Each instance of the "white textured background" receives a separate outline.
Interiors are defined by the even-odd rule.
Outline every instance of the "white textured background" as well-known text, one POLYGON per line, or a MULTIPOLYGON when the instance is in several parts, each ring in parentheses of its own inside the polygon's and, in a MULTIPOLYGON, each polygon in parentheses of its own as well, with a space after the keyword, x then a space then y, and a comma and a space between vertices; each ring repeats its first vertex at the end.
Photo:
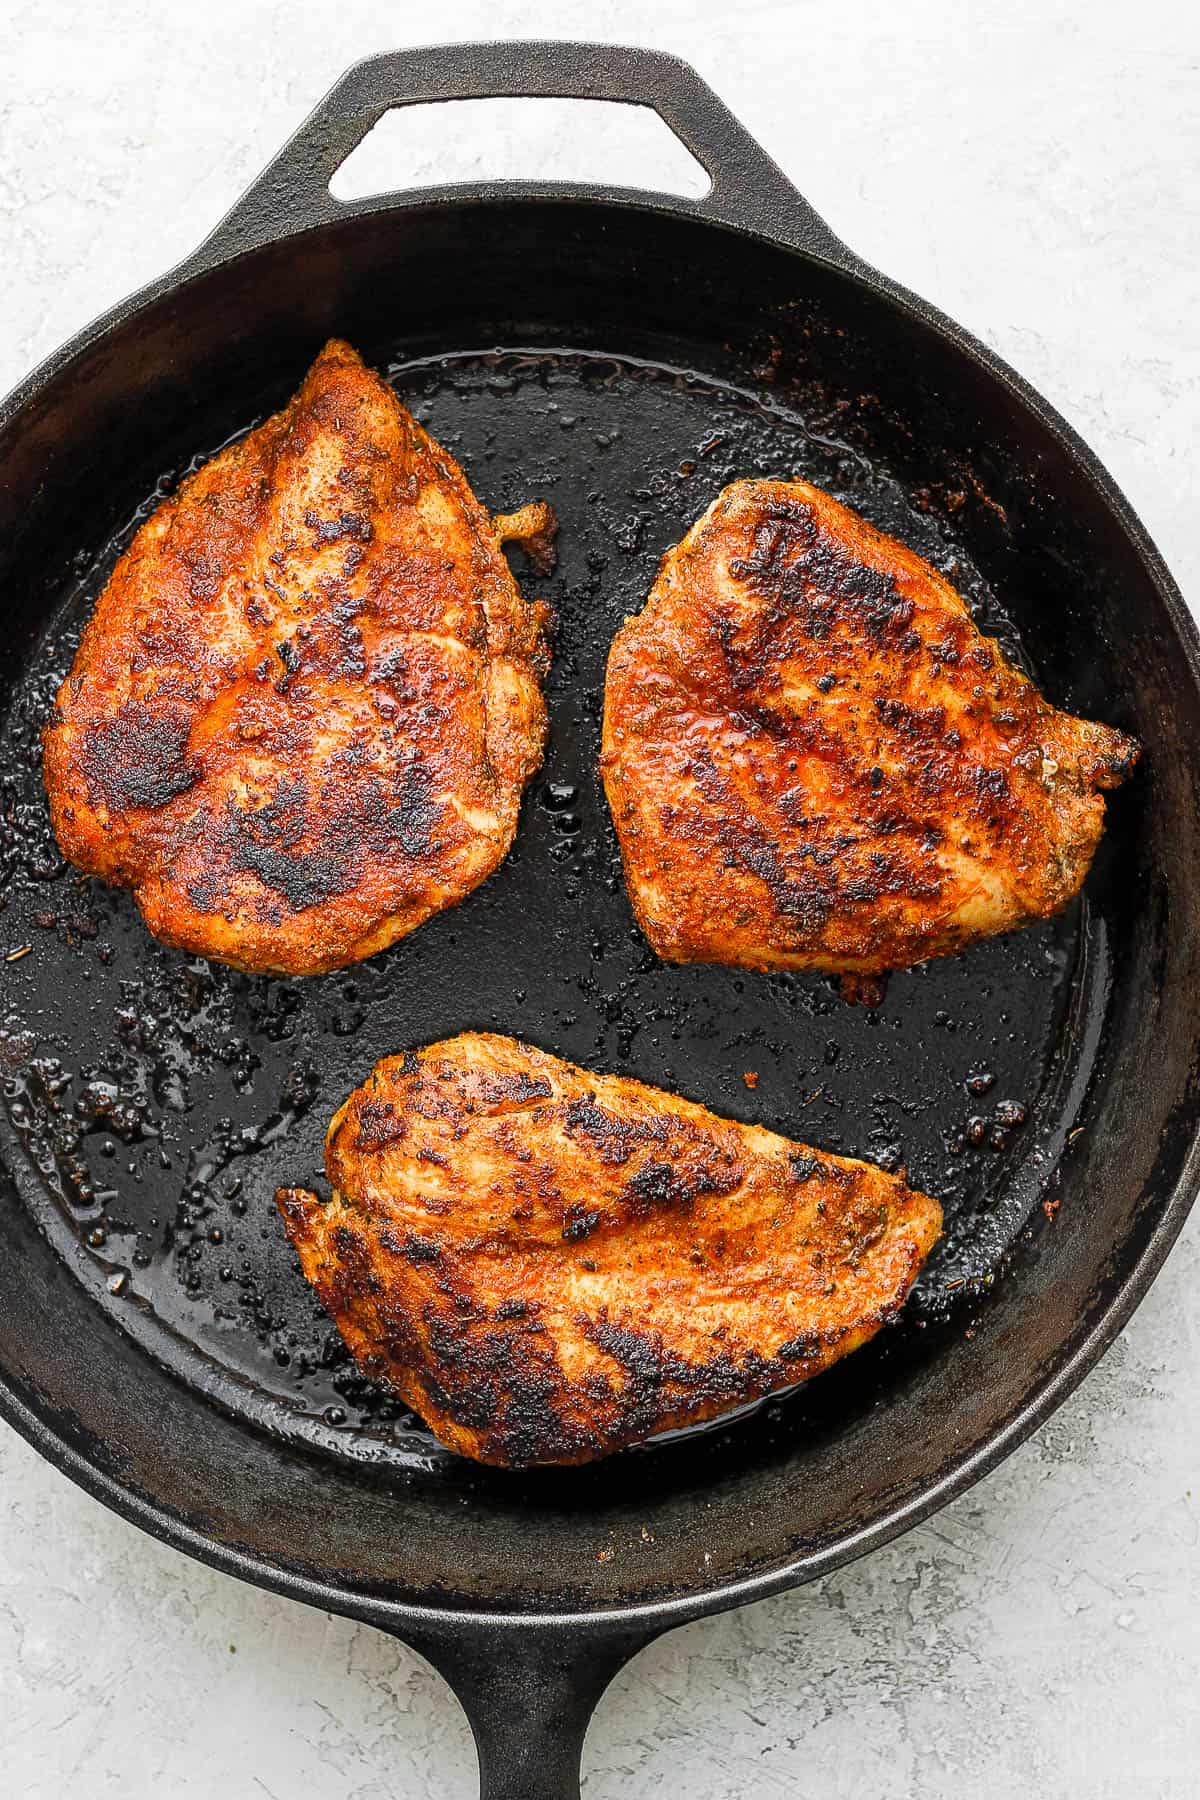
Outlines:
MULTIPOLYGON (((645 41, 688 55, 850 244, 977 331, 1054 399, 1117 474, 1190 596, 1200 596, 1196 461, 1200 424, 1200 14, 1193 0, 975 3, 968 0, 774 0, 415 5, 194 0, 188 5, 0 0, 0 387, 7 387, 83 321, 190 250, 346 64, 373 50, 450 38, 553 35, 645 41)), ((644 1653, 603 1700, 585 1751, 586 1800, 676 1795, 709 1800, 755 1795, 839 1800, 1190 1799, 1200 1791, 1200 1377, 1196 1315, 1200 1230, 1194 1224, 1127 1333, 1073 1401, 996 1475, 923 1529, 818 1587, 682 1630, 644 1653)), ((234 1584, 149 1541, 84 1497, 0 1426, 0 1793, 24 1800, 294 1800, 386 1800, 474 1794, 474 1756, 459 1708, 423 1663, 377 1634, 234 1584)), ((398 132, 393 175, 608 173, 630 182, 651 174, 646 133, 573 129, 560 113, 503 111, 479 122, 398 132)))

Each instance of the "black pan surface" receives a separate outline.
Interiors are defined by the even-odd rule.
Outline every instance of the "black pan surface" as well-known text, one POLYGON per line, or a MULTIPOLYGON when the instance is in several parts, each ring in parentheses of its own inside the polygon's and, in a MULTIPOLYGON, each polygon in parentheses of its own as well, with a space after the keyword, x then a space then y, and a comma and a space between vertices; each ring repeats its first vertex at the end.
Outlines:
POLYGON ((0 408, 0 577, 8 626, 0 648, 0 1064, 0 1409, 63 1469, 141 1525, 225 1569, 400 1633, 448 1672, 472 1713, 489 1795, 570 1794, 589 1706, 624 1655, 672 1623, 818 1575, 922 1517, 996 1462, 1077 1383, 1144 1294, 1192 1203, 1200 1088, 1200 660, 1194 629, 1163 565, 1114 485, 1048 406, 957 327, 856 263, 684 65, 640 51, 522 44, 396 54, 353 71, 192 262, 79 337, 0 408), (546 764, 526 799, 514 853, 485 887, 384 955, 336 976, 292 983, 247 977, 156 945, 126 896, 77 877, 57 857, 41 787, 38 734, 96 593, 138 524, 188 468, 287 400, 328 334, 346 335, 460 460, 482 500, 499 509, 545 494, 561 516, 560 565, 549 582, 517 569, 559 612, 546 764), (301 1276, 272 1203, 277 1184, 319 1181, 327 1117, 379 1056, 472 1026, 507 1031, 593 1068, 624 1072, 827 1148, 898 1166, 945 1203, 948 1228, 899 1323, 817 1382, 719 1427, 675 1435, 581 1471, 486 1471, 444 1452, 409 1414, 358 1377, 301 1276), (732 477, 795 472, 814 480, 929 557, 1056 703, 1134 731, 1145 745, 1139 773, 1116 797, 1083 900, 1058 920, 893 977, 876 1009, 849 1007, 827 979, 660 965, 635 930, 596 770, 604 661, 616 625, 644 602, 660 557, 732 477), (455 94, 541 93, 636 99, 656 107, 716 175, 706 202, 517 185, 335 206, 327 177, 388 105, 455 94))
MULTIPOLYGON (((929 1327, 968 1321, 981 1291, 1005 1273, 1023 1238, 1048 1225, 1039 1208, 1082 1106, 1104 1012, 1115 866, 1137 794, 1122 797, 1086 900, 1060 919, 894 978, 877 1010, 847 1006, 830 980, 661 964, 634 926, 597 769, 605 658, 614 630, 645 599, 661 555, 737 474, 805 475, 922 551, 970 596, 978 621, 1029 667, 1018 629, 947 513, 787 392, 736 387, 690 368, 595 352, 528 348, 395 360, 395 346, 373 344, 369 353, 497 511, 531 495, 551 495, 561 519, 559 570, 540 586, 558 610, 555 664, 547 687, 553 736, 510 859, 484 889, 383 956, 329 978, 294 982, 248 977, 155 943, 128 895, 72 873, 57 855, 40 778, 39 733, 100 587, 132 532, 184 472, 170 467, 63 593, 10 698, 0 748, 4 777, 0 853, 7 874, 5 1098, 30 1173, 25 1192, 47 1234, 128 1334, 231 1413, 326 1452, 457 1485, 516 1480, 468 1469, 395 1402, 360 1377, 302 1276, 272 1203, 277 1186, 323 1179, 322 1140, 329 1116, 379 1057, 472 1027, 508 1032, 593 1068, 630 1074, 828 1149, 899 1167, 946 1205, 947 1231, 900 1326, 824 1386, 893 1382, 929 1327)), ((808 1408, 833 1404, 813 1391, 770 1406, 768 1420, 671 1440, 655 1457, 736 1458, 745 1432, 802 1433, 808 1408)), ((218 447, 199 443, 184 468, 218 447)))

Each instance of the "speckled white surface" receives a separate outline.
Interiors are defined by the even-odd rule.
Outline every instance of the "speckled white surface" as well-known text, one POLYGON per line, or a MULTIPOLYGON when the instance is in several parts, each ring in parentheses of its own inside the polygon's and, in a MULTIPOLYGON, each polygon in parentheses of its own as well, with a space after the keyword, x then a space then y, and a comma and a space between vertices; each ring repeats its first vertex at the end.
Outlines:
MULTIPOLYGON (((850 244, 981 334, 1057 402, 1123 483, 1189 595, 1200 596, 1195 447, 1200 437, 1200 14, 1190 0, 1082 3, 811 0, 661 0, 652 8, 622 0, 429 8, 351 0, 330 5, 219 0, 185 7, 103 0, 0 0, 0 386, 5 387, 94 313, 185 254, 347 63, 373 50, 447 37, 560 35, 651 42, 688 55, 850 244)), ((686 1794, 693 1800, 755 1795, 991 1800, 1006 1796, 1188 1800, 1200 1789, 1200 1379, 1198 1219, 1127 1333, 1070 1404, 998 1473, 923 1529, 816 1588, 684 1629, 643 1653, 604 1698, 585 1750, 587 1800, 686 1794)), ((0 1791, 25 1800, 255 1800, 385 1800, 474 1794, 474 1756, 459 1708, 422 1662, 377 1634, 245 1588, 149 1541, 77 1491, 0 1427, 0 1791)), ((640 143, 618 129, 582 134, 554 113, 463 124, 439 161, 408 135, 409 174, 560 172, 579 145, 622 180, 649 172, 640 143)))

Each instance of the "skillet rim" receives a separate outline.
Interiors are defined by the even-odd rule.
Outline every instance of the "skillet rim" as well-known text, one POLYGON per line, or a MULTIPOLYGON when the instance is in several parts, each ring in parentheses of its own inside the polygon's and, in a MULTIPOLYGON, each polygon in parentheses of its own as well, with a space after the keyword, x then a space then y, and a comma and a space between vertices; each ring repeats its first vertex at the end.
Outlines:
MULTIPOLYGON (((981 1444, 952 1458, 941 1475, 916 1495, 829 1545, 732 1582, 690 1589, 673 1597, 593 1610, 506 1612, 486 1607, 440 1606, 358 1592, 217 1542, 164 1507, 128 1490, 77 1449, 21 1398, 7 1370, 0 1366, 0 1416, 57 1469, 120 1517, 209 1567, 293 1599, 411 1638, 414 1643, 466 1627, 542 1633, 584 1626, 597 1637, 640 1632, 645 1641, 676 1625, 807 1584, 871 1552, 918 1525, 994 1470, 1075 1390, 1123 1330, 1159 1273, 1200 1192, 1200 1095, 1185 1100, 1190 1143, 1161 1215, 1099 1317, 1072 1351, 981 1444)), ((932 332, 1001 386, 1052 437, 1125 535, 1161 601, 1192 685, 1200 694, 1200 631, 1163 559, 1126 495, 1073 426, 997 353, 920 296, 865 264, 828 233, 815 246, 772 231, 770 224, 739 225, 703 211, 703 204, 645 191, 588 187, 570 183, 481 181, 432 188, 413 194, 379 196, 341 209, 336 219, 241 242, 235 212, 195 253, 101 314, 50 354, 0 401, 0 437, 20 421, 23 411, 87 350, 158 302, 263 250, 325 233, 364 216, 400 215, 419 207, 465 207, 517 202, 627 210, 684 220, 732 239, 746 239, 835 273, 932 332)))

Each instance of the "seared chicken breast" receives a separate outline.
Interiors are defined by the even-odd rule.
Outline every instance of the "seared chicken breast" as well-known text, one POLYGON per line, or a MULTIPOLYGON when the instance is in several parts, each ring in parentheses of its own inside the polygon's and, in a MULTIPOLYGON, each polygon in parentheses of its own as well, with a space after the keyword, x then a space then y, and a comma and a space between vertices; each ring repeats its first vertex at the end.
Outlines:
POLYGON ((279 1192, 278 1203, 301 1264, 363 1373, 403 1397, 449 1448, 484 1462, 509 1466, 585 1463, 664 1429, 705 1419, 817 1374, 861 1345, 897 1314, 942 1225, 939 1204, 875 1166, 823 1153, 633 1080, 586 1071, 506 1037, 470 1033, 380 1062, 332 1120, 325 1150, 331 1200, 294 1188, 279 1192))
POLYGON ((466 894, 499 865, 512 841, 522 789, 541 759, 547 721, 539 682, 547 666, 547 607, 522 599, 500 547, 511 536, 545 559, 555 521, 544 503, 490 519, 457 466, 346 343, 329 342, 289 406, 190 475, 142 527, 100 596, 44 735, 44 769, 54 827, 64 854, 86 872, 132 888, 149 930, 164 941, 246 970, 301 975, 333 969, 378 952, 466 894))
POLYGON ((1057 912, 1079 891, 1102 831, 1105 790, 1122 782, 1138 757, 1138 743, 1118 730, 1059 712, 976 626, 963 599, 926 561, 805 481, 747 480, 730 485, 667 556, 645 608, 618 631, 608 661, 601 765, 636 917, 657 954, 671 961, 736 964, 764 970, 817 969, 865 978, 940 955, 1057 912))

